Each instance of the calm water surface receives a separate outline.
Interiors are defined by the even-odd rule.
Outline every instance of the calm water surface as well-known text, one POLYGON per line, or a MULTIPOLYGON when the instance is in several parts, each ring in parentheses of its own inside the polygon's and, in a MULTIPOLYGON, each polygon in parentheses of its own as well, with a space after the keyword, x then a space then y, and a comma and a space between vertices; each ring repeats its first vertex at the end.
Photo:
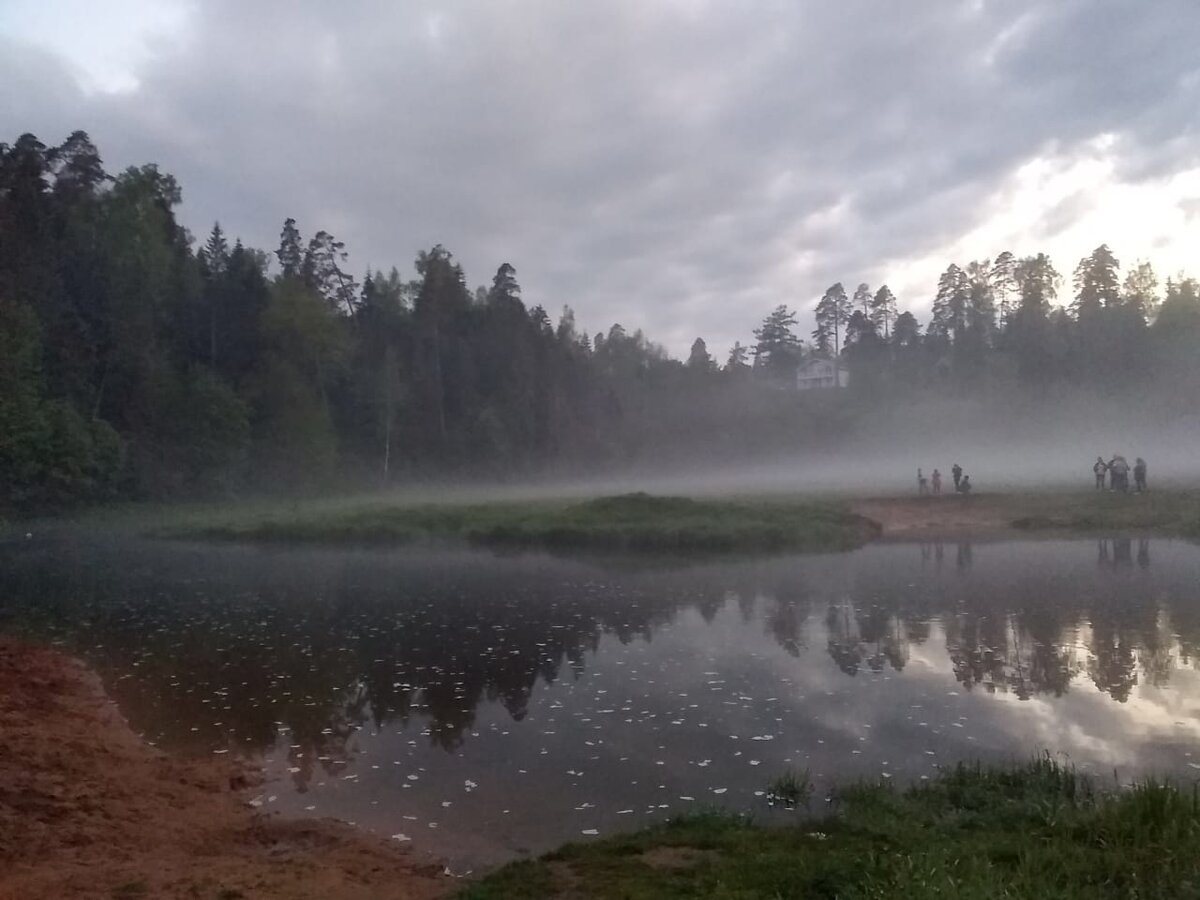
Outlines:
POLYGON ((1200 547, 1184 542, 1133 539, 874 545, 853 553, 685 565, 573 560, 425 547, 382 551, 213 546, 75 536, 0 545, 0 625, 60 642, 95 665, 135 729, 165 749, 194 753, 235 752, 261 760, 270 776, 255 803, 290 816, 336 816, 444 856, 457 872, 653 821, 708 804, 770 816, 763 793, 769 779, 790 767, 809 770, 819 786, 861 777, 913 781, 959 759, 1021 759, 1044 749, 1108 779, 1151 772, 1200 778, 1200 547))

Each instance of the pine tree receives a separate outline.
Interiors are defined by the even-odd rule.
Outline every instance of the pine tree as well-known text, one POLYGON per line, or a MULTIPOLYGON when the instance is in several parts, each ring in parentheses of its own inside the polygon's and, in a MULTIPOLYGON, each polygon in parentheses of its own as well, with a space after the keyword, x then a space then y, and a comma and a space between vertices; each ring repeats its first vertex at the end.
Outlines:
POLYGON ((750 366, 748 361, 749 357, 749 352, 747 348, 736 341, 731 349, 724 367, 724 372, 732 374, 739 374, 749 370, 750 366))
POLYGON ((1007 328, 1015 310, 1014 298, 1017 292, 1017 287, 1015 277, 1016 259, 1010 251, 1003 251, 994 259, 989 275, 989 279, 997 304, 1001 328, 1007 328))
POLYGON ((716 370, 716 365, 708 351, 705 341, 697 336, 691 347, 688 359, 685 364, 689 370, 698 373, 708 374, 716 370))
POLYGON ((906 311, 897 315, 891 338, 893 346, 907 348, 914 348, 920 344, 920 324, 911 312, 906 311))
POLYGON ((521 289, 516 279, 516 273, 513 266, 506 262, 498 268, 493 280, 492 286, 487 293, 487 302, 493 306, 518 309, 524 314, 524 306, 521 300, 521 289))
POLYGON ((1053 303, 1057 296, 1057 289, 1060 279, 1059 273, 1055 270, 1049 257, 1042 252, 1037 255, 1022 259, 1014 267, 1014 277, 1019 294, 1018 314, 1027 322, 1043 322, 1049 317, 1053 303))
POLYGON ((771 312, 754 332, 756 343, 754 349, 754 367, 767 377, 773 379, 782 379, 794 371, 799 358, 800 342, 794 331, 797 320, 796 314, 784 305, 780 305, 771 312))
POLYGON ((85 131, 74 131, 62 145, 47 151, 46 157, 54 177, 54 193, 59 202, 68 205, 78 202, 79 198, 94 196, 102 184, 110 179, 104 171, 100 154, 85 131))
POLYGON ((822 338, 817 338, 818 343, 827 343, 829 334, 832 334, 832 352, 835 356, 841 351, 841 335, 850 314, 850 303, 843 286, 839 281, 828 288, 816 307, 815 313, 818 332, 823 332, 822 338))
POLYGON ((1122 286, 1122 303, 1134 311, 1144 320, 1152 319, 1156 314, 1159 302, 1158 293, 1158 281, 1153 268, 1149 262, 1139 261, 1135 268, 1129 271, 1122 286))
POLYGON ((1009 343, 1017 357, 1022 377, 1029 382, 1043 381, 1050 373, 1050 358, 1051 314, 1060 277, 1046 254, 1021 259, 1014 267, 1014 277, 1019 293, 1019 304, 1010 326, 1011 336, 1009 343))
POLYGON ((280 264, 282 278, 296 278, 300 277, 303 255, 301 247, 302 240, 294 219, 289 217, 285 220, 281 234, 279 247, 276 252, 276 256, 280 264))
POLYGON ((958 265, 952 263, 940 276, 933 305, 933 314, 929 327, 929 334, 944 338, 950 337, 955 343, 962 338, 966 327, 968 299, 968 289, 966 275, 958 265))
POLYGON ((964 274, 967 292, 966 327, 971 334, 980 344, 985 346, 989 344, 996 325, 996 314, 995 295, 992 287, 990 261, 984 259, 968 263, 964 274))
POLYGON ((357 283, 341 268, 348 256, 343 243, 321 229, 310 241, 300 264, 300 276, 308 287, 324 297, 333 310, 353 317, 357 307, 357 283))
POLYGON ((851 311, 858 310, 862 312, 866 316, 870 317, 873 296, 868 283, 860 283, 855 290, 851 307, 851 311))
POLYGON ((219 223, 216 221, 204 246, 200 252, 200 259, 208 277, 214 280, 220 279, 228 269, 229 257, 229 246, 219 223))
POLYGON ((870 302, 870 317, 877 330, 882 329, 883 335, 886 340, 889 336, 891 323, 896 319, 897 299, 888 286, 885 284, 878 289, 870 302))
POLYGON ((1106 244, 1102 244, 1088 256, 1081 259, 1074 273, 1076 295, 1072 310, 1077 319, 1083 320, 1098 315, 1101 309, 1119 306, 1121 301, 1119 263, 1106 244))

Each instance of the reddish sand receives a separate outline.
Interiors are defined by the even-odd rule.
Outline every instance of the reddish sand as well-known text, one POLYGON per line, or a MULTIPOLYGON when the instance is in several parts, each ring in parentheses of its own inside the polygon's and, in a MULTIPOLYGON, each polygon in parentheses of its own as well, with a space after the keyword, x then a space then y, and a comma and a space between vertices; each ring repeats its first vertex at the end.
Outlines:
POLYGON ((435 866, 420 862, 399 847, 332 821, 287 822, 254 812, 239 793, 255 775, 235 761, 175 760, 142 743, 130 730, 90 670, 61 652, 0 637, 0 898, 18 900, 45 898, 187 898, 193 900, 234 900, 238 898, 338 898, 388 900, 443 897, 457 886, 435 866))
POLYGON ((1011 529, 1014 514, 1008 504, 987 496, 964 497, 950 493, 938 496, 873 498, 851 502, 853 512, 879 523, 884 537, 919 538, 924 535, 959 534, 970 532, 1000 531, 1011 529))

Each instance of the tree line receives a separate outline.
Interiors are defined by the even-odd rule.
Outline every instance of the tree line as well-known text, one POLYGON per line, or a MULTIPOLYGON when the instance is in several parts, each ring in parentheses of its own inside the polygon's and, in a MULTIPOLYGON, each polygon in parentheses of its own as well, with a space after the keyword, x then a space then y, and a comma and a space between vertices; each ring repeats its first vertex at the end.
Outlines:
POLYGON ((1044 383, 1047 378, 1106 385, 1178 370, 1193 376, 1200 329, 1200 292, 1192 278, 1169 279, 1161 298, 1153 271, 1142 263, 1120 281, 1118 262, 1104 245, 1079 264, 1074 302, 1056 306, 1061 279, 1045 255, 1020 260, 1008 254, 947 269, 937 287, 931 319, 923 329, 886 288, 831 286, 817 305, 811 342, 798 338, 796 313, 781 305, 720 365, 698 338, 686 360, 673 360, 662 347, 618 324, 594 336, 578 331, 569 305, 554 320, 543 305, 526 305, 513 265, 501 263, 489 284, 470 290, 460 263, 440 244, 418 254, 412 276, 393 269, 352 275, 343 243, 322 229, 306 239, 294 219, 284 221, 278 247, 269 253, 230 240, 219 224, 199 243, 175 219, 182 191, 173 177, 150 164, 109 175, 88 135, 78 130, 56 147, 25 134, 0 150, 0 508, 41 508, 109 498, 229 492, 265 484, 380 483, 430 476, 498 477, 600 470, 703 454, 710 459, 734 459, 753 446, 792 450, 835 442, 848 434, 852 418, 897 391, 969 389, 988 381, 1044 383), (843 361, 855 377, 844 397, 801 398, 786 390, 804 360, 821 355, 843 361))
POLYGON ((1160 376, 1195 377, 1194 361, 1200 346, 1200 283, 1184 275, 1168 278, 1161 288, 1151 263, 1140 262, 1122 278, 1118 259, 1104 243, 1077 264, 1073 274, 1073 297, 1062 298, 1063 279, 1045 253, 1019 259, 1007 250, 991 258, 950 265, 940 276, 932 300, 930 320, 923 326, 911 312, 897 310, 898 300, 886 284, 875 291, 861 282, 850 296, 841 282, 831 285, 817 303, 811 344, 796 335, 797 315, 785 305, 777 307, 755 332, 754 367, 786 381, 808 357, 837 358, 864 381, 928 387, 951 383, 961 388, 1014 381, 1042 385, 1055 381, 1114 390, 1147 383, 1160 376))

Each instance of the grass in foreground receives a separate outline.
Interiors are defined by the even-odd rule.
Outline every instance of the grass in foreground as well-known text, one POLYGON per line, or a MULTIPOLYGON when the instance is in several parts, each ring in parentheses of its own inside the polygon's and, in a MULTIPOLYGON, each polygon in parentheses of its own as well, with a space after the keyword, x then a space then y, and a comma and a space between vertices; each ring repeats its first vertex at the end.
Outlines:
POLYGON ((730 814, 710 813, 676 819, 665 825, 588 844, 571 844, 540 859, 510 864, 462 891, 463 900, 504 900, 535 897, 654 898, 895 898, 1036 898, 1050 900, 1106 898, 1183 898, 1200 896, 1200 799, 1195 791, 1151 780, 1126 790, 1098 792, 1089 780, 1046 757, 1015 768, 958 767, 925 784, 901 791, 886 784, 860 784, 836 792, 835 814, 822 820, 801 819, 792 827, 762 827, 730 814))
POLYGON ((814 787, 808 770, 798 771, 789 769, 768 784, 766 794, 768 803, 781 805, 787 808, 794 808, 801 804, 808 805, 812 795, 814 787))
POLYGON ((637 493, 573 503, 495 503, 479 505, 389 506, 243 520, 174 531, 175 536, 195 536, 226 539, 306 541, 330 543, 390 543, 422 538, 454 538, 487 545, 662 552, 723 552, 796 549, 830 550, 855 548, 876 535, 877 527, 871 521, 834 506, 788 501, 701 500, 679 497, 658 497, 637 493))

